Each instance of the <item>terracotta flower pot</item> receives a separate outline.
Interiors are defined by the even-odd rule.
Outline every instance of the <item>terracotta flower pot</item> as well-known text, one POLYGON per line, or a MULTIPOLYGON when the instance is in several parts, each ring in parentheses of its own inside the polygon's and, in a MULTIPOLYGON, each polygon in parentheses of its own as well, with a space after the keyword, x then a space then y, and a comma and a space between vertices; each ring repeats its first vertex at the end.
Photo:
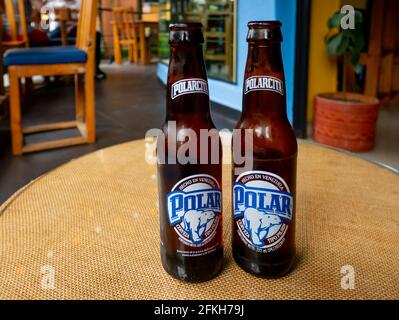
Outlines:
POLYGON ((345 93, 340 92, 336 93, 327 93, 316 95, 314 102, 314 138, 317 142, 344 149, 355 152, 358 151, 366 151, 374 148, 375 135, 379 101, 377 98, 354 93, 345 93))

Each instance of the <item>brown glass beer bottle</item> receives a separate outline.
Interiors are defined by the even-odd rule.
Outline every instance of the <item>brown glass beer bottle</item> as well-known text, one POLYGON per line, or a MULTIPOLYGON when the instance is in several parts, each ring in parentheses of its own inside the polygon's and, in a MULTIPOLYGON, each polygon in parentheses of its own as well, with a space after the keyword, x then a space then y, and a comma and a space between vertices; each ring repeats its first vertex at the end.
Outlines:
POLYGON ((220 138, 211 119, 206 71, 203 56, 203 42, 202 25, 198 23, 170 24, 169 41, 171 48, 167 86, 167 113, 163 130, 165 137, 165 163, 160 163, 160 144, 157 148, 158 160, 158 176, 161 254, 161 258, 164 269, 175 278, 188 281, 206 281, 216 276, 222 268, 223 254, 222 223, 222 159, 220 138), (207 146, 203 145, 200 132, 212 130, 216 135, 209 139, 207 146), (197 152, 192 154, 186 149, 189 142, 197 148, 197 152), (180 157, 188 154, 190 161, 186 163, 180 157), (212 159, 212 152, 217 152, 212 159))
MULTIPOLYGON (((241 150, 246 144, 243 133, 245 129, 252 129, 253 147, 253 161, 252 170, 248 168, 238 171, 241 167, 233 164, 233 255, 235 260, 241 268, 256 275, 266 277, 278 277, 287 274, 293 265, 295 256, 295 208, 296 174, 297 141, 286 114, 286 99, 285 84, 281 49, 282 35, 280 29, 281 23, 277 21, 248 22, 248 53, 244 79, 243 98, 243 112, 235 129, 241 129, 241 150)), ((233 158, 235 152, 233 143, 233 158)))

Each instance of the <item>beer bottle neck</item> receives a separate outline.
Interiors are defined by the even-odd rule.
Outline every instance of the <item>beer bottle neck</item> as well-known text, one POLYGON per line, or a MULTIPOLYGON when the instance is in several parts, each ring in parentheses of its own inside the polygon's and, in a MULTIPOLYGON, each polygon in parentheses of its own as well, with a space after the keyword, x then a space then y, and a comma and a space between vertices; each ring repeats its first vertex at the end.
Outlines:
POLYGON ((273 43, 263 44, 249 43, 247 62, 245 71, 243 97, 243 115, 250 117, 257 117, 261 116, 274 117, 286 117, 286 95, 284 74, 280 43, 273 43))
POLYGON ((171 55, 170 59, 167 86, 167 97, 168 105, 167 116, 168 120, 175 120, 180 116, 190 116, 210 118, 209 98, 207 76, 204 62, 202 44, 185 43, 171 46, 171 55))

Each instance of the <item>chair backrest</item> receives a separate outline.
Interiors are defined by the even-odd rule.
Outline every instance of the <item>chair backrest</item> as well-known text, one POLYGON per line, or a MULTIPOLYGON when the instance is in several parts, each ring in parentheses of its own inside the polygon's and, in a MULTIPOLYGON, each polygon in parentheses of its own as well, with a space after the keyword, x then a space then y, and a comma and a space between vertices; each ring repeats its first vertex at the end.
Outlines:
POLYGON ((113 20, 118 32, 118 37, 121 39, 126 39, 130 40, 134 38, 135 36, 134 24, 135 22, 135 14, 133 9, 132 8, 124 7, 114 7, 112 12, 113 14, 113 20))
POLYGON ((67 7, 61 7, 59 8, 55 8, 56 17, 59 21, 63 21, 67 22, 71 20, 71 9, 67 7))
POLYGON ((25 42, 25 46, 27 47, 29 46, 28 37, 28 30, 24 0, 17 0, 18 6, 18 11, 19 21, 16 20, 17 14, 16 16, 16 11, 14 7, 14 0, 5 0, 5 6, 9 29, 9 33, 11 41, 21 40, 25 42), (22 39, 18 39, 19 33, 20 28, 20 35, 22 39), (19 22, 19 27, 18 25, 19 22))
MULTIPOLYGON (((77 32, 76 47, 77 47, 88 52, 90 48, 95 48, 96 20, 97 14, 98 0, 81 0, 80 11, 78 21, 77 32)), ((94 55, 94 49, 89 51, 93 51, 94 55)))

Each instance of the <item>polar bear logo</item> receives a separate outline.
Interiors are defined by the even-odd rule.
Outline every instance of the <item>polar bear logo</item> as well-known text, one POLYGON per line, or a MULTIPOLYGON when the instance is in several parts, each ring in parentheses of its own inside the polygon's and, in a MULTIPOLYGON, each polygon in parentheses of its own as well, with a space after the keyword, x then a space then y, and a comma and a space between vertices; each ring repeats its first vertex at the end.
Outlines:
POLYGON ((215 217, 215 213, 212 211, 205 211, 189 210, 184 214, 183 221, 183 227, 185 231, 189 234, 190 240, 194 243, 198 243, 202 242, 205 231, 210 227, 215 217))
POLYGON ((263 240, 268 236, 272 236, 268 234, 272 226, 280 225, 282 222, 281 218, 277 215, 265 213, 257 210, 253 208, 247 208, 244 213, 244 226, 247 232, 249 233, 251 242, 255 245, 260 246, 264 246, 263 240))

